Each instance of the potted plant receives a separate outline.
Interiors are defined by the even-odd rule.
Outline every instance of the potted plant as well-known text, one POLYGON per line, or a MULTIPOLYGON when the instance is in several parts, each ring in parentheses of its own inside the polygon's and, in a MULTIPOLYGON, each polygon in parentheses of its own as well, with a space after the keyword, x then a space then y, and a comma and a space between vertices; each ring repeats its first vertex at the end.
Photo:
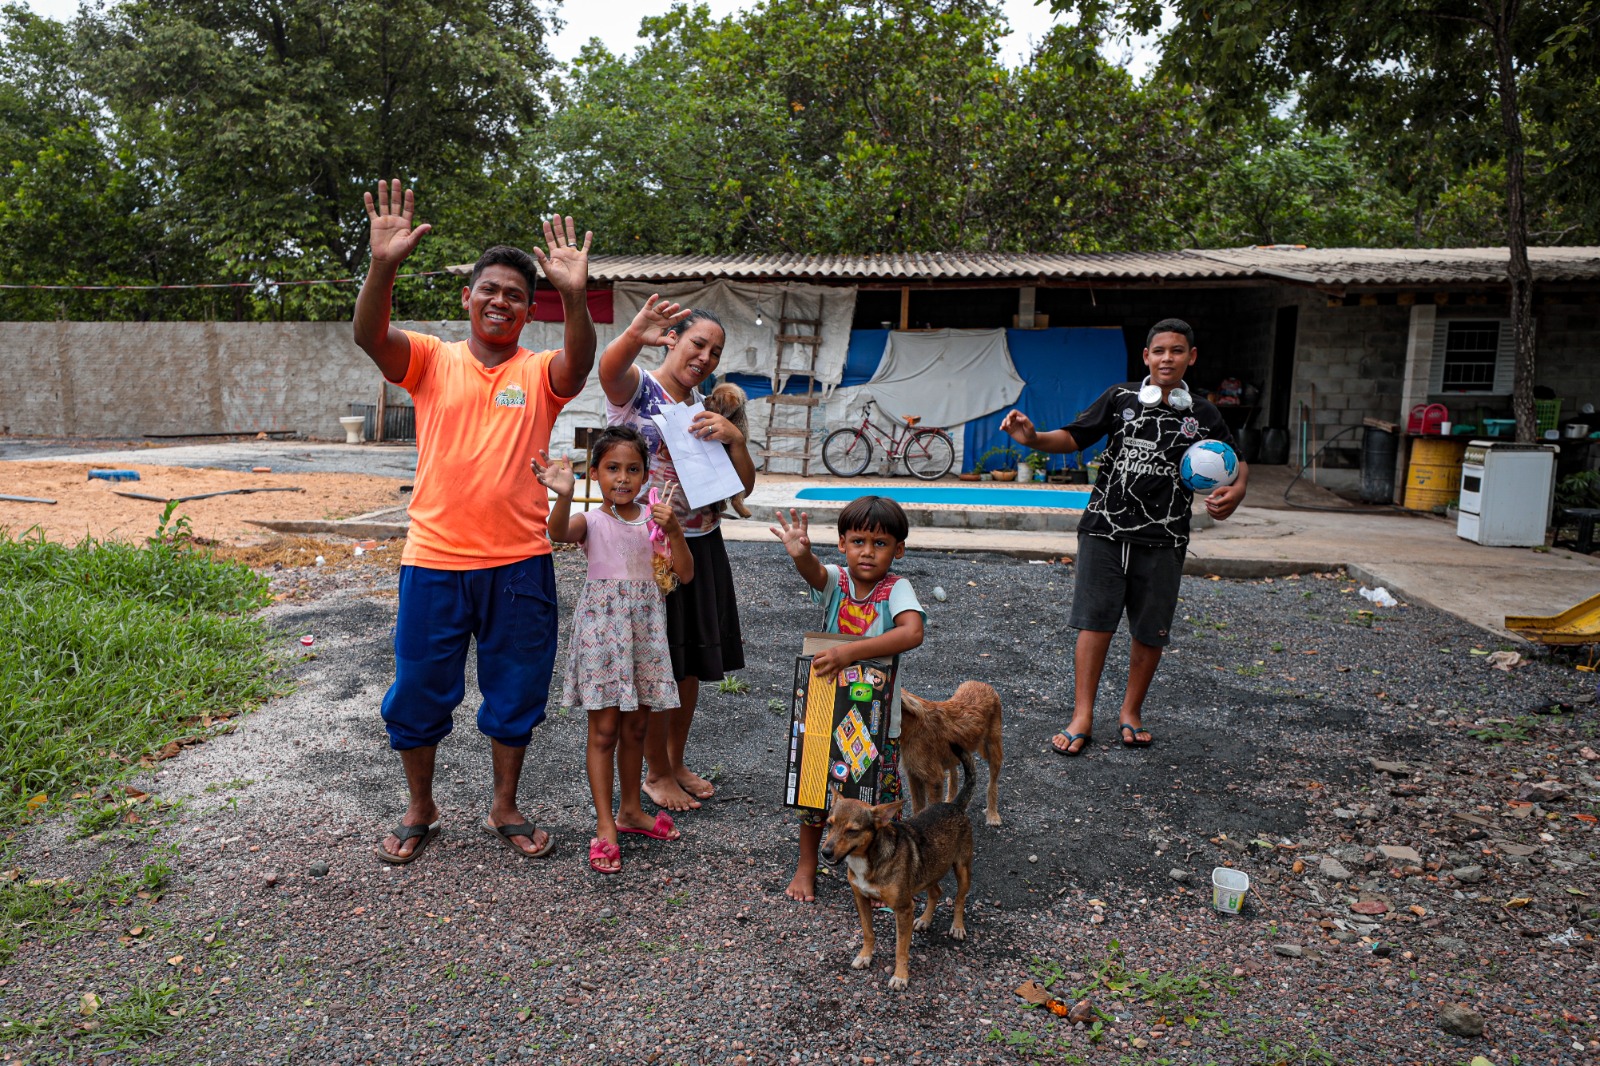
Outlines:
POLYGON ((1027 466, 1029 480, 1041 482, 1045 480, 1044 472, 1049 461, 1049 456, 1045 453, 1032 449, 1025 460, 1027 466))
POLYGON ((999 481, 1014 481, 1018 475, 1017 467, 1023 463, 1023 456, 1017 448, 1007 445, 995 445, 981 455, 977 465, 986 470, 992 469, 992 479, 999 481))

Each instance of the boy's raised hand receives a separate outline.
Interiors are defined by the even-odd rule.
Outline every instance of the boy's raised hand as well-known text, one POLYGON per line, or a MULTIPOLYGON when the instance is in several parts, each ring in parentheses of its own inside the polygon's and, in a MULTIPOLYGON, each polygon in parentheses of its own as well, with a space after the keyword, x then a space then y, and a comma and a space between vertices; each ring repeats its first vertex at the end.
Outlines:
POLYGON ((1021 444, 1032 447, 1036 442, 1039 433, 1030 418, 1019 410, 1013 409, 1003 418, 999 428, 1021 444))
POLYGON ((370 244, 372 260, 397 266, 414 251, 423 236, 431 230, 431 225, 424 223, 413 228, 414 192, 410 189, 403 189, 399 178, 390 182, 378 182, 376 202, 371 192, 364 193, 364 201, 370 224, 370 244))
POLYGON ((652 294, 637 313, 630 327, 643 346, 663 346, 666 342, 666 334, 670 328, 693 313, 693 308, 684 308, 678 303, 659 298, 659 294, 652 294))
POLYGON ((812 547, 808 531, 809 518, 805 512, 797 512, 791 509, 787 520, 781 511, 774 512, 780 526, 768 527, 782 542, 791 558, 798 560, 811 554, 812 547))
POLYGON ((581 294, 586 290, 588 277, 588 258, 593 233, 586 230, 582 247, 578 246, 574 222, 571 216, 552 220, 545 220, 542 225, 547 251, 535 245, 533 251, 546 277, 554 288, 565 295, 581 294))
POLYGON ((567 456, 552 460, 547 451, 542 450, 537 454, 545 460, 542 465, 537 457, 530 461, 536 478, 541 484, 561 497, 569 497, 573 494, 575 486, 575 475, 571 458, 567 456))

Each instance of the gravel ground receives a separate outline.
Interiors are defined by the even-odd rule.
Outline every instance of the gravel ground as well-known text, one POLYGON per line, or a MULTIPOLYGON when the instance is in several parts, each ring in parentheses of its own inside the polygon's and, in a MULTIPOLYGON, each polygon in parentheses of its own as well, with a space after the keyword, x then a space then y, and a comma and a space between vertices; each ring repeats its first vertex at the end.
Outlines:
MULTIPOLYGON (((37 826, 15 841, 5 863, 32 877, 87 879, 101 867, 134 872, 162 856, 174 869, 162 895, 115 910, 93 930, 51 944, 29 939, 0 978, 0 1017, 49 1023, 0 1047, 20 1062, 838 1062, 1349 1063, 1576 1063, 1600 1060, 1596 1013, 1600 786, 1593 676, 1544 658, 1503 673, 1489 664, 1486 634, 1423 607, 1376 611, 1338 574, 1252 582, 1185 579, 1177 637, 1146 705, 1157 746, 1139 752, 1116 746, 1115 698, 1126 671, 1126 641, 1113 646, 1093 748, 1074 760, 1047 751, 1071 696, 1070 566, 912 552, 902 563, 930 611, 928 640, 905 667, 912 689, 942 697, 966 677, 991 681, 1005 701, 1007 757, 1001 783, 1002 828, 976 824, 975 886, 964 944, 947 938, 948 908, 914 946, 909 991, 887 991, 893 920, 878 915, 879 969, 849 968, 860 934, 846 883, 824 876, 814 906, 782 898, 794 857, 795 815, 781 806, 779 753, 795 646, 814 621, 800 581, 775 546, 731 545, 747 645, 746 694, 704 693, 690 756, 720 787, 703 810, 682 816, 678 845, 625 838, 621 876, 592 875, 583 856, 593 828, 582 770, 583 716, 557 712, 536 734, 523 784, 524 808, 558 837, 552 859, 523 861, 476 829, 488 804, 487 752, 467 718, 442 748, 438 787, 447 830, 414 866, 385 867, 370 850, 403 805, 403 784, 375 708, 392 675, 393 572, 358 568, 275 571, 281 602, 269 611, 299 687, 223 736, 185 750, 139 783, 172 806, 139 826, 74 841, 70 824, 37 826), (1247 871, 1254 884, 1242 916, 1214 913, 1207 882, 1219 864, 1247 871), (1013 990, 1030 977, 1097 1012, 1088 1026, 1025 1005, 1013 990), (149 1031, 131 1029, 113 1009, 156 996, 149 1031), (103 1004, 91 1019, 76 1010, 86 992, 103 1004)), ((583 557, 558 554, 563 603, 572 603, 583 557)))

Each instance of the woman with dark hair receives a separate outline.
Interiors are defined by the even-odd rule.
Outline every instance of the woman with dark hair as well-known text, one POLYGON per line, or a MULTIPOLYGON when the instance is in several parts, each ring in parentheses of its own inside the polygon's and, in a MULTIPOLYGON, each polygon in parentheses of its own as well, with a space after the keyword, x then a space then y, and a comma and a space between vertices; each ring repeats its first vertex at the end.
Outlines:
MULTIPOLYGON (((646 742, 647 773, 644 790, 657 805, 673 810, 693 809, 715 792, 711 783, 687 768, 684 754, 701 682, 715 682, 745 665, 730 565, 720 531, 720 511, 715 507, 689 508, 683 491, 670 494, 693 556, 693 579, 666 596, 667 634, 674 676, 679 686, 679 708, 651 717, 646 742)), ((607 346, 600 359, 600 380, 607 399, 607 423, 634 427, 645 437, 652 449, 648 482, 664 500, 678 480, 672 461, 650 416, 671 404, 701 402, 700 385, 717 369, 726 335, 718 317, 710 311, 685 308, 652 294, 626 330, 607 346), (666 358, 658 371, 644 371, 633 365, 645 345, 666 347, 666 358)), ((723 444, 747 492, 753 490, 755 470, 742 433, 724 416, 704 411, 690 424, 693 435, 723 444)))

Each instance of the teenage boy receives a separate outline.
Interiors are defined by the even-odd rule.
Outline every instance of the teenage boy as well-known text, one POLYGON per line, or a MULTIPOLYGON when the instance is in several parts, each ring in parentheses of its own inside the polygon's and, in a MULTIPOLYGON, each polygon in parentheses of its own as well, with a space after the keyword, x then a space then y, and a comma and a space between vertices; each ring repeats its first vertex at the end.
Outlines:
MULTIPOLYGON (((1142 705, 1169 637, 1188 541, 1193 494, 1178 478, 1179 465, 1187 447, 1206 437, 1232 444, 1231 434, 1214 404, 1191 395, 1183 379, 1197 357, 1192 327, 1171 317, 1155 324, 1149 331, 1142 359, 1150 374, 1141 382, 1110 387, 1076 421, 1061 429, 1039 432, 1028 417, 1015 409, 1004 417, 1000 428, 1021 444, 1045 452, 1077 452, 1109 436, 1086 511, 1079 526, 1075 589, 1070 624, 1079 630, 1075 652, 1075 709, 1069 726, 1051 739, 1058 753, 1076 757, 1091 743, 1093 709, 1110 642, 1126 611, 1132 643, 1127 687, 1120 711, 1120 737, 1124 747, 1149 747, 1153 735, 1142 725, 1142 705)), ((1206 511, 1216 520, 1228 519, 1244 498, 1249 471, 1241 461, 1235 482, 1212 491, 1205 501, 1206 511)))
MULTIPOLYGON (((812 670, 828 680, 856 661, 894 656, 922 645, 925 613, 909 581, 889 571, 894 560, 904 557, 909 521, 897 502, 883 497, 865 495, 843 508, 838 519, 839 546, 846 566, 823 565, 812 551, 806 514, 776 515, 779 525, 769 528, 782 542, 799 573, 811 587, 811 601, 823 608, 822 631, 865 638, 831 647, 813 657, 812 670)), ((826 819, 820 811, 802 816, 797 869, 784 894, 800 903, 814 901, 818 851, 826 819)), ((878 803, 892 803, 901 797, 901 780, 898 772, 902 677, 896 681, 878 786, 878 803)))
POLYGON ((377 847, 377 857, 392 864, 410 862, 438 834, 441 819, 432 788, 437 744, 451 731, 453 711, 463 697, 468 640, 477 641, 479 689, 478 729, 490 739, 494 795, 483 829, 523 857, 548 855, 554 840, 523 817, 517 806, 517 787, 531 730, 543 720, 557 641, 556 589, 546 528, 549 499, 532 475, 531 459, 548 448, 552 424, 561 408, 582 389, 594 360, 596 341, 585 295, 590 233, 579 247, 571 217, 542 224, 548 252, 534 247, 539 266, 562 299, 566 326, 562 350, 535 353, 519 346, 520 333, 532 314, 536 262, 522 250, 496 245, 480 257, 460 298, 472 328, 469 340, 452 343, 395 328, 389 318, 396 273, 431 226, 413 225, 414 195, 395 180, 364 196, 371 227, 372 266, 358 296, 353 321, 355 340, 390 381, 411 393, 416 408, 418 459, 400 578, 395 643, 396 677, 381 706, 392 749, 399 751, 410 797, 404 817, 377 847))

